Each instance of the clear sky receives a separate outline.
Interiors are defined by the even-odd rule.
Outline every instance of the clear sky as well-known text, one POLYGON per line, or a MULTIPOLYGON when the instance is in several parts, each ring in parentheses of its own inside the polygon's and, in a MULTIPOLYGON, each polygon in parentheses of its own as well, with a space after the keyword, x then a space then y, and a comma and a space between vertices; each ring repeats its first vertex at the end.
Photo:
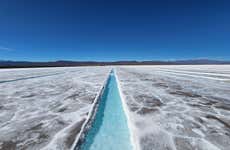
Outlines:
POLYGON ((126 0, 0 0, 0 60, 25 60, 29 61, 80 60, 113 61, 118 60, 163 60, 186 59, 202 58, 230 60, 230 0, 224 0, 137 0, 128 1, 126 0))

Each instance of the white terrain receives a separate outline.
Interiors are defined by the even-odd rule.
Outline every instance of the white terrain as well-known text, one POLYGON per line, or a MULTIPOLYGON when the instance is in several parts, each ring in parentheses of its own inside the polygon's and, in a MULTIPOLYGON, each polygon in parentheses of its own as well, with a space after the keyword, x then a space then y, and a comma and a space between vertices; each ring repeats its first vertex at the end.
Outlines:
POLYGON ((128 107, 129 122, 131 125, 132 139, 136 149, 147 150, 230 150, 230 66, 213 66, 197 66, 143 66, 117 67, 118 80, 120 81, 121 90, 128 107))
POLYGON ((93 103, 103 86, 109 74, 111 67, 115 69, 123 101, 127 104, 125 108, 131 133, 131 139, 135 149, 140 150, 230 150, 230 65, 190 65, 188 66, 128 66, 102 67, 73 67, 51 68, 15 69, 4 69, 0 70, 0 150, 66 150, 70 149, 81 129, 92 107, 93 103))
POLYGON ((14 69, 0 70, 0 149, 4 150, 65 150, 70 149, 85 120, 93 102, 96 96, 100 91, 104 81, 108 76, 110 69, 106 67, 74 67, 72 68, 52 68, 18 69, 14 69))

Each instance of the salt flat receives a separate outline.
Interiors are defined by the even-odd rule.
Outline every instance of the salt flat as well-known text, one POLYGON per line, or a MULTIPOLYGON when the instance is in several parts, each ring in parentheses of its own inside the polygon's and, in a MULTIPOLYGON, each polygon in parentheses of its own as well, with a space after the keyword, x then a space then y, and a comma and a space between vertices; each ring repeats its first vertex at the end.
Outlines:
POLYGON ((55 150, 62 149, 69 149, 74 141, 88 113, 97 94, 99 93, 102 86, 109 73, 110 69, 107 67, 71 67, 65 68, 45 68, 23 69, 8 69, 0 70, 0 150, 8 150, 15 149, 20 150, 29 149, 38 150, 42 149, 46 150, 55 149, 55 150))
POLYGON ((22 150, 26 149, 39 150, 66 150, 70 148, 79 132, 90 110, 94 99, 99 92, 111 69, 114 68, 118 79, 123 100, 127 104, 126 113, 130 129, 130 133, 135 149, 148 150, 230 150, 230 65, 204 65, 200 66, 196 65, 184 66, 180 66, 127 66, 105 67, 76 67, 20 69, 8 69, 0 70, 0 150, 6 150, 17 149, 22 150))
POLYGON ((132 139, 136 149, 147 150, 225 150, 230 150, 230 65, 200 65, 202 66, 192 65, 189 66, 121 66, 116 68, 116 70, 123 97, 128 107, 129 122, 131 129, 132 139))

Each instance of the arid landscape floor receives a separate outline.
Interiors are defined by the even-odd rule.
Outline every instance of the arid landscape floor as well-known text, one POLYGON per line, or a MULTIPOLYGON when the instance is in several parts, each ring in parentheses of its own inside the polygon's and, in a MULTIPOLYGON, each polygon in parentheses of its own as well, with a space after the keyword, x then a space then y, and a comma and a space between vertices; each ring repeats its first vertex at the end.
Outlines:
POLYGON ((117 71, 124 99, 125 99, 129 109, 130 121, 132 125, 133 140, 138 149, 147 150, 230 150, 230 66, 222 66, 141 66, 119 67, 118 66, 117 71))
POLYGON ((70 149, 81 129, 90 111, 94 101, 97 95, 100 91, 112 68, 114 68, 118 82, 120 93, 126 105, 126 113, 130 130, 131 139, 135 149, 142 150, 230 150, 230 65, 200 65, 172 66, 126 66, 104 67, 73 67, 51 68, 15 69, 6 69, 0 70, 0 150, 66 150, 70 149))
POLYGON ((47 68, 0 70, 0 150, 41 150, 39 149, 47 150, 63 150, 70 149, 86 118, 90 110, 92 104, 98 92, 100 91, 104 81, 108 76, 110 69, 106 67, 77 67, 73 68, 47 68))

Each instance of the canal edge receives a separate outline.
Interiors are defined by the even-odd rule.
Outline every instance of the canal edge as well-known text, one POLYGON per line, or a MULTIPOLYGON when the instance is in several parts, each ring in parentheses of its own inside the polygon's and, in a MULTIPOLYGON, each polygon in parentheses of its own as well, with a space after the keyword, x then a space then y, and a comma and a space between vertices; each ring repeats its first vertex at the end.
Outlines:
POLYGON ((140 150, 140 149, 137 143, 137 138, 135 138, 134 133, 133 135, 135 129, 136 128, 132 125, 130 115, 127 104, 126 104, 125 100, 125 96, 124 96, 122 91, 121 88, 121 84, 120 84, 116 69, 113 69, 115 77, 117 83, 117 87, 119 92, 122 104, 122 107, 124 112, 126 116, 128 128, 129 128, 130 138, 131 143, 133 147, 133 150, 140 150))
POLYGON ((97 112, 101 97, 104 92, 105 88, 108 83, 109 78, 111 73, 113 69, 111 69, 108 74, 106 79, 103 81, 103 85, 100 89, 100 90, 97 94, 97 95, 94 100, 93 105, 92 105, 88 116, 87 117, 87 118, 82 126, 80 131, 78 135, 77 135, 75 140, 70 150, 79 150, 81 145, 83 142, 85 138, 86 134, 86 133, 91 127, 96 115, 96 111, 97 112))

